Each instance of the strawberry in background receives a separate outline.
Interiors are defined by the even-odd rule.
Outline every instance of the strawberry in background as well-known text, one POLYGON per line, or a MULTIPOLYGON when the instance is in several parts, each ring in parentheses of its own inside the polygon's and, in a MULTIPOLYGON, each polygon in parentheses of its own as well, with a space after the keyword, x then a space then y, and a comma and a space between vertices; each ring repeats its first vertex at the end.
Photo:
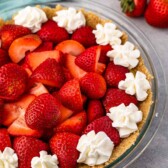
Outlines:
POLYGON ((144 14, 147 3, 147 0, 121 0, 121 7, 123 12, 126 13, 127 16, 134 17, 138 17, 143 15, 144 14))

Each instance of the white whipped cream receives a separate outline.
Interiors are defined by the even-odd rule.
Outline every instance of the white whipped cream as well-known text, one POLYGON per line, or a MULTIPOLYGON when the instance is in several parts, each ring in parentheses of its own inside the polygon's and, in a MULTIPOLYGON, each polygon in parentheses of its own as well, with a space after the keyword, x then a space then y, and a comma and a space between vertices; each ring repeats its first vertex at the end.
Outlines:
POLYGON ((137 48, 136 50, 134 44, 131 44, 133 43, 127 41, 124 45, 117 45, 113 46, 113 50, 109 51, 107 54, 107 56, 111 58, 109 59, 114 61, 114 64, 119 65, 126 67, 129 67, 127 68, 131 69, 137 66, 139 62, 138 58, 140 57, 140 52, 137 48))
POLYGON ((127 137, 132 133, 138 130, 137 123, 141 121, 142 121, 142 112, 138 110, 137 106, 132 103, 131 102, 129 106, 125 106, 123 103, 118 106, 110 108, 109 111, 111 113, 107 113, 107 116, 113 121, 111 125, 117 129, 118 129, 120 137, 122 138, 126 138, 127 137))
POLYGON ((17 168, 18 166, 18 158, 16 154, 13 149, 9 148, 11 147, 6 147, 2 153, 0 150, 0 168, 17 168))
POLYGON ((96 30, 93 30, 93 32, 95 35, 97 44, 104 45, 110 44, 113 48, 114 45, 120 45, 122 41, 121 41, 120 37, 124 34, 121 31, 117 30, 117 26, 113 23, 105 23, 105 25, 104 26, 100 24, 97 24, 96 26, 96 30))
POLYGON ((148 95, 147 90, 151 88, 149 81, 146 79, 146 75, 143 73, 139 71, 137 71, 134 77, 134 74, 130 72, 131 73, 126 73, 126 79, 119 82, 119 86, 118 84, 119 89, 125 90, 126 93, 132 95, 136 95, 136 97, 138 101, 142 101, 146 99, 148 95))
POLYGON ((53 17, 53 19, 56 23, 57 21, 58 26, 63 27, 70 33, 72 34, 76 29, 86 25, 86 20, 84 16, 81 11, 77 12, 75 8, 70 7, 70 8, 66 9, 68 10, 63 10, 56 12, 57 15, 53 17))
POLYGON ((19 11, 17 15, 14 18, 15 24, 20 25, 21 25, 30 29, 34 33, 40 30, 41 28, 42 23, 46 22, 48 20, 46 15, 44 11, 36 7, 27 6, 27 7, 19 11))
POLYGON ((79 163, 84 163, 90 166, 98 165, 103 163, 109 160, 110 157, 112 153, 114 146, 114 144, 110 139, 105 133, 101 131, 96 134, 95 133, 94 131, 91 131, 87 134, 85 134, 80 137, 77 147, 77 149, 80 153, 80 155, 77 161, 79 163))
POLYGON ((58 160, 56 155, 48 155, 46 151, 41 151, 40 153, 40 157, 33 157, 31 163, 31 167, 34 168, 58 168, 58 160))

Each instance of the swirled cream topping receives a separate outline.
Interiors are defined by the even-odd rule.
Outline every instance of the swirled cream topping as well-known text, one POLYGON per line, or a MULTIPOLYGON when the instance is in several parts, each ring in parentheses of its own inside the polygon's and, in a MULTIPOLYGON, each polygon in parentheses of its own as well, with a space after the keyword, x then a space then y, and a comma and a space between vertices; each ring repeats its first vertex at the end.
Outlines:
POLYGON ((53 19, 56 23, 57 21, 58 26, 63 27, 70 33, 72 34, 76 29, 86 25, 86 20, 84 16, 81 11, 77 12, 78 11, 74 8, 71 7, 66 10, 63 10, 56 12, 56 16, 53 17, 53 19))
POLYGON ((146 99, 148 95, 147 90, 151 88, 149 81, 146 79, 146 75, 143 73, 139 71, 137 71, 134 77, 134 74, 130 72, 131 73, 126 73, 126 79, 119 82, 119 83, 118 87, 123 90, 125 90, 126 93, 132 95, 136 95, 136 97, 138 101, 142 101, 146 99))
POLYGON ((48 155, 46 151, 41 151, 40 153, 40 157, 33 157, 31 163, 31 167, 34 168, 58 168, 58 160, 56 155, 48 155))
POLYGON ((121 45, 117 45, 113 46, 113 50, 109 51, 107 54, 107 56, 111 58, 109 59, 114 61, 114 64, 119 65, 126 67, 129 67, 127 68, 131 69, 137 66, 139 62, 138 58, 140 57, 140 52, 137 48, 136 50, 134 44, 131 44, 133 43, 127 41, 125 44, 121 45))
POLYGON ((97 24, 96 26, 96 30, 93 30, 93 32, 95 35, 97 44, 104 45, 110 44, 113 48, 114 45, 120 45, 122 41, 120 40, 122 39, 120 39, 123 34, 120 30, 117 30, 117 26, 113 23, 105 23, 105 25, 104 26, 100 24, 97 24))
POLYGON ((17 15, 14 18, 15 24, 17 25, 21 25, 30 29, 34 33, 40 30, 41 28, 42 23, 46 22, 48 20, 46 15, 44 11, 36 7, 27 6, 27 7, 19 11, 17 15))
POLYGON ((1 150, 0 153, 0 168, 18 168, 18 158, 16 154, 13 149, 9 148, 11 147, 6 147, 3 152, 1 150))
POLYGON ((138 124, 142 119, 142 112, 138 110, 138 107, 132 103, 131 102, 129 106, 125 106, 123 103, 118 106, 110 108, 109 111, 111 113, 107 113, 107 116, 113 121, 111 125, 117 129, 118 129, 120 137, 122 138, 126 138, 127 137, 132 133, 138 130, 137 122, 138 124))
POLYGON ((98 165, 104 163, 109 160, 110 157, 112 153, 114 146, 114 144, 107 135, 103 132, 102 131, 97 133, 96 135, 94 131, 92 131, 87 134, 81 136, 78 143, 77 148, 77 149, 80 153, 80 155, 77 161, 79 163, 84 163, 90 166, 98 165))

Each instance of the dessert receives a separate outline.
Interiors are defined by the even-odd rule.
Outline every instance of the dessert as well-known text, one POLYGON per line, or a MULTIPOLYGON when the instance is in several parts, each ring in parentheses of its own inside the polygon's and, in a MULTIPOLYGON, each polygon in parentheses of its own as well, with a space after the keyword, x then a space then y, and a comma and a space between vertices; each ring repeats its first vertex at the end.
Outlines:
POLYGON ((150 83, 152 77, 145 66, 139 50, 132 43, 127 40, 127 35, 118 29, 115 23, 100 18, 91 12, 83 10, 77 10, 71 7, 67 8, 58 5, 54 8, 44 7, 27 7, 21 10, 15 15, 11 21, 5 22, 1 22, 0 35, 2 64, 0 68, 0 136, 6 137, 4 139, 0 138, 0 163, 4 166, 12 166, 16 168, 58 167, 63 168, 87 167, 91 166, 98 167, 103 167, 111 162, 115 160, 134 144, 148 115, 149 110, 152 102, 152 95, 150 83))

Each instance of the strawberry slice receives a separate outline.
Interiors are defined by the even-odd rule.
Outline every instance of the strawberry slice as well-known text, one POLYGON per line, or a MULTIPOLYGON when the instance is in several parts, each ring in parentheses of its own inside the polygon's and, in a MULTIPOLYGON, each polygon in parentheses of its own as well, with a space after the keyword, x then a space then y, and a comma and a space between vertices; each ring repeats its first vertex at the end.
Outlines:
POLYGON ((41 43, 42 42, 40 38, 36 35, 34 34, 31 34, 18 38, 12 42, 11 46, 10 47, 8 53, 9 51, 9 55, 11 59, 14 63, 17 63, 21 61, 25 56, 27 51, 32 51, 36 49, 41 43))
POLYGON ((83 101, 80 89, 79 82, 77 79, 73 79, 69 81, 64 84, 59 91, 59 96, 61 101, 64 106, 72 110, 77 111, 82 111, 83 109, 83 101))
POLYGON ((100 63, 98 62, 100 57, 101 51, 101 47, 99 46, 93 46, 95 47, 91 47, 87 49, 82 53, 78 56, 76 57, 75 61, 76 65, 77 65, 84 70, 88 72, 96 72, 102 74, 105 69, 105 64, 100 63))
POLYGON ((25 61, 30 67, 33 71, 43 62, 47 59, 50 58, 52 58, 56 60, 57 62, 61 62, 61 59, 62 55, 60 51, 53 50, 55 51, 49 51, 37 52, 33 52, 27 55, 26 59, 25 60, 25 61))
POLYGON ((72 55, 69 54, 65 56, 65 65, 69 70, 71 74, 74 78, 80 79, 81 78, 85 75, 87 74, 87 72, 83 70, 75 64, 75 61, 76 57, 72 55))
POLYGON ((6 51, 0 48, 0 67, 6 64, 10 61, 9 57, 6 51))
POLYGON ((59 63, 58 64, 56 60, 52 58, 49 58, 46 60, 37 67, 33 72, 30 78, 30 80, 34 82, 38 82, 46 85, 55 87, 59 88, 64 84, 65 80, 64 72, 63 71, 62 67, 59 63))
POLYGON ((78 42, 74 40, 66 40, 58 44, 55 48, 55 50, 58 50, 65 54, 70 54, 76 56, 77 56, 83 52, 85 51, 85 49, 83 45, 78 42))
POLYGON ((14 25, 8 24, 10 25, 4 25, 0 30, 0 35, 2 43, 2 48, 6 50, 10 47, 11 43, 16 39, 20 37, 31 33, 31 30, 25 27, 18 25, 16 25, 12 24, 14 25))
POLYGON ((29 93, 34 95, 37 96, 42 95, 40 94, 48 93, 48 91, 45 86, 41 83, 35 83, 35 85, 30 89, 29 93))
POLYGON ((37 47, 34 51, 34 52, 38 52, 49 51, 53 49, 53 43, 51 42, 44 42, 42 43, 41 44, 38 48, 37 47))
POLYGON ((63 132, 69 132, 79 135, 81 135, 82 132, 86 126, 87 120, 86 112, 84 111, 83 111, 68 119, 61 124, 56 127, 54 131, 56 132, 54 133, 63 132))
POLYGON ((3 65, 0 69, 0 98, 10 100, 15 100, 25 92, 27 84, 28 78, 28 76, 26 72, 22 67, 18 65, 13 63, 3 65))

